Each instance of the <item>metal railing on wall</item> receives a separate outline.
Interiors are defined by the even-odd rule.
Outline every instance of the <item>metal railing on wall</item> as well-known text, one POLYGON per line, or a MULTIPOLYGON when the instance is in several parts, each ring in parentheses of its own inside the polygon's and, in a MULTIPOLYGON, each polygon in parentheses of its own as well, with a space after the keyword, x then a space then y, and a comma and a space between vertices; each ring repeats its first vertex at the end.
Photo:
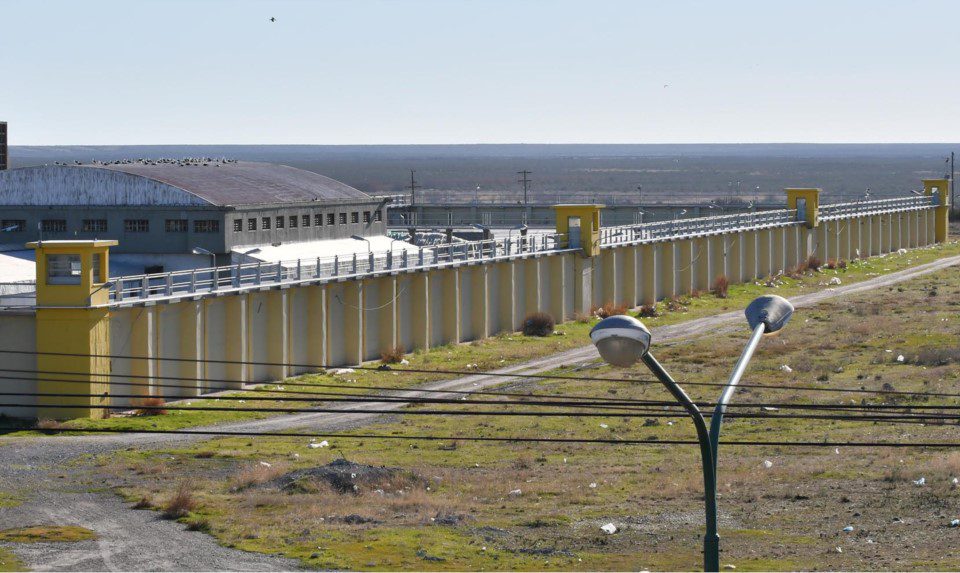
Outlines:
POLYGON ((515 259, 546 251, 562 250, 565 238, 558 233, 476 241, 451 243, 414 249, 404 249, 272 262, 257 262, 172 272, 115 277, 110 279, 109 298, 112 304, 157 298, 167 298, 229 291, 244 290, 288 284, 375 276, 379 274, 403 271, 424 270, 454 265, 515 259))
POLYGON ((828 204, 819 206, 818 214, 819 220, 830 220, 852 216, 866 216, 886 213, 925 209, 935 207, 938 203, 936 196, 909 196, 898 198, 828 204))
POLYGON ((794 224, 798 222, 796 210, 782 209, 784 210, 761 211, 711 217, 704 217, 602 228, 600 232, 600 243, 601 247, 677 239, 721 233, 794 224))

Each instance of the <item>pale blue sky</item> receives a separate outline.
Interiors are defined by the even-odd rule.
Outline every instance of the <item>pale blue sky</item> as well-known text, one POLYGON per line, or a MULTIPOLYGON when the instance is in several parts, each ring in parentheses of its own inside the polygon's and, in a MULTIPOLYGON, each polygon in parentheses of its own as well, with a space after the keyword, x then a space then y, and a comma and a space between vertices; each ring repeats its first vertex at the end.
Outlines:
POLYGON ((12 144, 308 143, 325 144, 429 143, 940 142, 957 140, 960 127, 960 76, 954 72, 960 35, 948 26, 960 18, 960 1, 709 1, 385 0, 247 1, 229 0, 79 1, 0 0, 2 72, 0 79, 0 120, 10 121, 12 144))

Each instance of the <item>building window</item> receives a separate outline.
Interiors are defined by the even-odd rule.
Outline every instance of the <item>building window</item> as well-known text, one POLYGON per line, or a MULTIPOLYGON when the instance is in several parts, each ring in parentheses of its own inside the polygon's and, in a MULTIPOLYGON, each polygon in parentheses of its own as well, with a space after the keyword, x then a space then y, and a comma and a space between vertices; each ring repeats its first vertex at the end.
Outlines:
POLYGON ((93 284, 99 284, 103 282, 101 271, 101 255, 98 253, 93 253, 92 258, 93 284))
POLYGON ((82 232, 107 232, 107 219, 84 219, 82 222, 82 232))
POLYGON ((80 255, 68 254, 57 254, 55 255, 46 255, 46 282, 50 285, 77 285, 81 284, 81 259, 80 255))
POLYGON ((295 215, 289 217, 289 227, 292 228, 297 228, 298 226, 298 217, 295 215))
POLYGON ((276 229, 280 229, 284 228, 284 217, 282 216, 276 216, 276 229))
POLYGON ((188 221, 184 219, 165 219, 165 231, 169 233, 186 233, 188 229, 188 221))
POLYGON ((256 218, 251 218, 247 219, 247 230, 250 231, 255 231, 257 228, 257 222, 256 218))
POLYGON ((339 213, 339 224, 343 225, 347 223, 347 213, 343 212, 344 213, 339 213))
POLYGON ((366 223, 370 223, 371 221, 371 215, 370 211, 364 211, 363 214, 363 222, 366 223))
POLYGON ((359 212, 352 212, 351 215, 351 223, 355 223, 353 224, 359 223, 359 212))
POLYGON ((262 222, 262 229, 265 230, 269 230, 271 227, 271 221, 270 217, 262 217, 261 224, 262 222))
POLYGON ((318 227, 323 226, 323 214, 315 214, 314 217, 314 225, 318 227))
POLYGON ((382 220, 382 211, 378 210, 374 212, 374 221, 377 222, 381 222, 382 220))
POLYGON ((66 220, 58 219, 54 220, 41 220, 41 230, 44 232, 66 232, 66 220))
POLYGON ((302 215, 302 226, 305 227, 309 227, 311 223, 310 215, 302 215))
POLYGON ((143 219, 124 219, 124 231, 130 233, 134 233, 149 232, 149 220, 143 219))
POLYGON ((219 220, 195 220, 194 222, 193 229, 194 233, 210 233, 219 232, 219 220))
POLYGON ((234 232, 242 232, 243 230, 243 220, 241 219, 234 219, 233 224, 233 228, 234 232))
POLYGON ((328 214, 327 215, 327 225, 334 225, 335 223, 335 214, 331 213, 330 213, 328 214))
POLYGON ((0 223, 0 231, 5 232, 24 232, 26 225, 26 220, 2 220, 0 223))

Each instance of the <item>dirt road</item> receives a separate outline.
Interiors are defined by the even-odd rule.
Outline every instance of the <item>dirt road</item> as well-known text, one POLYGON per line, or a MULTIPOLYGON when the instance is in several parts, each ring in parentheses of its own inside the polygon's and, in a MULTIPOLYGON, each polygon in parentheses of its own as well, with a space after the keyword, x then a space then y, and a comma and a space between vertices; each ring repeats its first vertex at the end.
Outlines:
MULTIPOLYGON (((188 436, 162 436, 146 434, 0 439, 0 491, 15 493, 24 498, 23 504, 0 511, 0 529, 37 524, 79 525, 97 532, 99 540, 69 544, 20 544, 10 547, 34 570, 279 570, 296 568, 297 562, 220 547, 210 536, 186 531, 182 524, 160 520, 155 512, 132 510, 112 493, 88 493, 98 485, 79 482, 67 463, 84 454, 100 454, 124 448, 152 448, 199 438, 188 436)), ((373 422, 382 415, 350 413, 355 408, 402 409, 405 403, 386 402, 342 407, 343 413, 306 413, 224 425, 217 429, 240 431, 279 431, 297 428, 323 432, 355 427, 373 422)), ((497 374, 512 373, 537 374, 565 365, 588 362, 599 358, 591 345, 495 371, 435 383, 401 394, 410 398, 427 395, 424 390, 476 390, 510 381, 497 374)), ((864 281, 791 298, 798 307, 815 305, 823 301, 891 285, 960 264, 959 255, 864 281)), ((656 342, 679 341, 707 332, 743 328, 740 310, 652 329, 656 342)))

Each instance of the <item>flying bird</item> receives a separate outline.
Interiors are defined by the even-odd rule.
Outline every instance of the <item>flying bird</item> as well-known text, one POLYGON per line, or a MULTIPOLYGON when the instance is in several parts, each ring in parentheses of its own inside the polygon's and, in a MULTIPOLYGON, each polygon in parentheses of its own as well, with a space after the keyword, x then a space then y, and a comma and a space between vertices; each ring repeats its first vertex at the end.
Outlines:
POLYGON ((275 22, 276 20, 276 18, 275 17, 271 17, 270 20, 271 22, 275 22))
POLYGON ((669 86, 669 84, 665 84, 664 83, 663 88, 668 88, 669 86))

